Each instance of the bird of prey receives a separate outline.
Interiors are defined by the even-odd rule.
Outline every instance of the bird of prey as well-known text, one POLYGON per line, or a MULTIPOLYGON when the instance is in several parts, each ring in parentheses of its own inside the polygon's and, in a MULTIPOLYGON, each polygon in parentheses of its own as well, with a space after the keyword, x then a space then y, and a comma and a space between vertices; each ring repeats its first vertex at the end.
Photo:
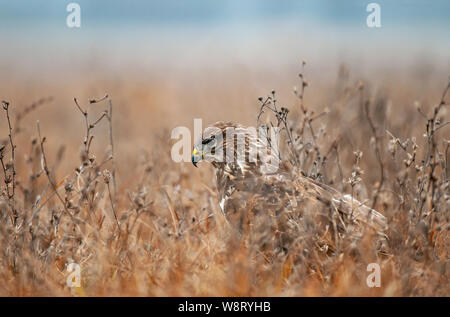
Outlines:
POLYGON ((220 208, 227 219, 232 220, 241 230, 246 221, 254 228, 270 227, 275 232, 279 233, 281 239, 287 241, 293 239, 285 234, 292 225, 294 219, 300 220, 294 223, 301 223, 301 217, 305 210, 312 210, 308 202, 314 201, 321 208, 314 208, 314 213, 318 210, 328 210, 328 214, 334 214, 336 231, 346 232, 353 236, 361 237, 366 228, 371 228, 380 235, 386 230, 387 222, 383 215, 359 202, 350 195, 345 195, 331 187, 320 183, 289 168, 279 161, 279 155, 271 146, 267 146, 266 138, 260 136, 253 130, 244 126, 230 122, 217 122, 204 130, 202 138, 195 143, 192 154, 192 162, 197 168, 197 163, 202 160, 210 162, 215 167, 216 183, 220 208))

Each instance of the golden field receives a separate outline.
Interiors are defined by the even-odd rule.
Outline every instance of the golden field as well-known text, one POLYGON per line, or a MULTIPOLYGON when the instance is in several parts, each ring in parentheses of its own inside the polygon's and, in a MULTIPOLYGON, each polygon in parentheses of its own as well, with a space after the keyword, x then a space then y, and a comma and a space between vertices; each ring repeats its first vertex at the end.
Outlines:
POLYGON ((449 296, 449 164, 450 154, 448 74, 425 63, 412 69, 391 69, 389 64, 377 72, 358 72, 359 64, 325 66, 308 61, 303 70, 300 61, 278 68, 259 69, 240 65, 196 70, 175 70, 171 73, 149 72, 143 75, 134 67, 111 72, 101 66, 84 67, 60 76, 44 73, 0 78, 0 99, 4 101, 0 121, 3 166, 0 205, 0 296, 449 296), (389 253, 379 255, 366 238, 356 242, 340 237, 329 242, 333 252, 326 252, 316 243, 325 233, 313 224, 293 248, 283 253, 263 254, 252 238, 251 230, 238 235, 227 227, 219 208, 212 167, 202 162, 196 170, 191 163, 174 163, 171 158, 171 130, 179 125, 193 129, 193 118, 202 118, 205 124, 229 120, 255 126, 260 104, 257 97, 270 95, 274 88, 278 104, 289 109, 288 120, 296 133, 305 125, 299 139, 305 144, 317 143, 318 151, 303 148, 300 168, 307 174, 345 193, 353 193, 357 198, 381 212, 388 218, 389 253), (366 283, 368 264, 376 262, 381 266, 381 288, 369 288, 366 283), (73 262, 81 266, 81 287, 67 287, 68 265, 73 262), (293 90, 303 87, 299 72, 306 81, 303 100, 306 114, 293 90), (357 167, 362 179, 353 186, 348 181, 357 167), (354 152, 362 151, 362 156, 356 167, 354 152), (9 139, 8 114, 12 133, 9 139))

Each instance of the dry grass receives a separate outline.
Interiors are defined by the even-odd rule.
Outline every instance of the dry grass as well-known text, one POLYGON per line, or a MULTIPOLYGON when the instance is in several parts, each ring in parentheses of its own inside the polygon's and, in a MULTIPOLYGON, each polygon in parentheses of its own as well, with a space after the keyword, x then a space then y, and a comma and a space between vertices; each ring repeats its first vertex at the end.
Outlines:
MULTIPOLYGON (((343 67, 335 84, 324 93, 308 86, 303 73, 294 100, 275 92, 260 101, 273 103, 276 98, 291 100, 289 115, 280 114, 278 123, 288 128, 285 155, 308 175, 354 196, 383 213, 388 219, 389 253, 380 255, 372 245, 370 236, 355 242, 343 236, 331 236, 314 218, 321 211, 303 206, 311 216, 302 224, 306 229, 292 248, 283 253, 262 252, 249 228, 239 237, 229 230, 219 210, 211 168, 205 166, 195 171, 187 164, 175 164, 170 158, 170 129, 175 127, 160 119, 189 122, 193 116, 180 120, 187 110, 176 116, 162 106, 170 94, 159 86, 151 97, 141 89, 111 84, 114 101, 108 96, 84 104, 76 99, 69 109, 51 108, 51 99, 43 99, 27 107, 17 107, 13 99, 3 103, 1 158, 4 182, 0 199, 0 296, 9 296, 279 296, 449 296, 449 194, 448 85, 439 82, 442 95, 394 85, 383 91, 370 88, 371 82, 362 83, 351 79, 343 67), (66 285, 67 265, 73 261, 81 265, 82 287, 71 289, 66 285), (368 288, 366 266, 373 262, 381 264, 381 288, 368 288), (326 106, 309 106, 308 96, 310 92, 323 102, 326 106), (149 122, 154 126, 149 141, 142 132, 149 122), (154 105, 147 109, 130 107, 137 101, 154 105), (417 98, 423 103, 412 107, 417 98), (138 150, 145 145, 150 147, 145 151, 138 150)), ((219 98, 222 105, 234 104, 242 96, 253 99, 246 91, 224 97, 220 89, 205 92, 205 99, 219 98)), ((232 109, 244 117, 244 123, 256 122, 259 105, 256 97, 251 110, 232 109)))

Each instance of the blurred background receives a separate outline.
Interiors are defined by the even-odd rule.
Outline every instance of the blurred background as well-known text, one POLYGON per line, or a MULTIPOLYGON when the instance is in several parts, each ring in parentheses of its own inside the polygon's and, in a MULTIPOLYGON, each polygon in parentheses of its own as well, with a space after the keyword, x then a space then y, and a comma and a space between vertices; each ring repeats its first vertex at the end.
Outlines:
POLYGON ((2 99, 10 101, 17 110, 43 97, 53 97, 53 101, 28 117, 24 129, 35 135, 35 121, 39 118, 55 144, 63 144, 70 136, 77 140, 83 136, 82 120, 73 103, 73 96, 85 102, 92 97, 100 97, 107 93, 111 96, 117 111, 114 120, 118 145, 127 154, 132 147, 149 148, 153 135, 169 139, 171 129, 180 125, 192 127, 194 118, 203 118, 206 124, 220 120, 232 120, 254 125, 258 105, 257 98, 275 89, 282 104, 290 105, 293 100, 292 88, 299 84, 298 77, 302 60, 306 60, 305 75, 309 83, 305 101, 320 110, 330 105, 339 75, 353 81, 370 81, 375 89, 388 89, 395 107, 412 106, 415 100, 425 102, 428 95, 438 96, 450 70, 449 2, 444 0, 429 1, 419 0, 377 1, 381 8, 381 28, 369 28, 366 23, 368 1, 355 0, 341 1, 321 0, 317 1, 289 0, 278 1, 258 0, 240 1, 236 0, 142 1, 77 1, 81 9, 81 28, 69 28, 66 23, 68 1, 52 0, 0 1, 0 91, 2 99))

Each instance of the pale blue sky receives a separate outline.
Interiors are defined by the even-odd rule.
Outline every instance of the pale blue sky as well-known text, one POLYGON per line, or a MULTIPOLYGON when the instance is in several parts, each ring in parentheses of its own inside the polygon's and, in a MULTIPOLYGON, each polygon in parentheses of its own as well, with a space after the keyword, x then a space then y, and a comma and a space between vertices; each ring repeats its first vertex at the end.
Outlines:
POLYGON ((340 1, 332 0, 97 0, 0 0, 0 39, 4 45, 0 53, 0 69, 19 68, 32 71, 38 66, 72 64, 76 62, 84 65, 93 61, 126 66, 137 61, 141 65, 156 67, 164 64, 201 65, 210 60, 212 64, 250 64, 279 66, 283 63, 292 63, 300 58, 313 59, 315 63, 355 62, 359 65, 375 64, 382 60, 395 65, 405 63, 414 64, 416 60, 427 58, 447 68, 450 64, 450 0, 380 0, 374 1, 352 0, 340 1), (371 2, 377 2, 381 7, 381 29, 369 29, 366 24, 366 5, 371 2), (66 26, 66 7, 71 1, 81 5, 81 29, 71 29, 66 26))
POLYGON ((382 9, 384 26, 401 27, 416 29, 432 26, 450 29, 450 1, 444 0, 382 0, 374 1, 352 0, 341 1, 329 0, 179 0, 148 0, 144 1, 132 0, 79 0, 75 1, 53 0, 0 0, 0 27, 26 27, 30 25, 37 26, 47 24, 57 27, 65 18, 65 8, 68 3, 73 2, 79 3, 82 9, 85 26, 103 25, 116 26, 123 24, 141 24, 202 25, 262 23, 267 20, 304 20, 313 23, 337 27, 348 26, 358 27, 366 17, 365 8, 368 3, 373 2, 379 3, 382 9))

